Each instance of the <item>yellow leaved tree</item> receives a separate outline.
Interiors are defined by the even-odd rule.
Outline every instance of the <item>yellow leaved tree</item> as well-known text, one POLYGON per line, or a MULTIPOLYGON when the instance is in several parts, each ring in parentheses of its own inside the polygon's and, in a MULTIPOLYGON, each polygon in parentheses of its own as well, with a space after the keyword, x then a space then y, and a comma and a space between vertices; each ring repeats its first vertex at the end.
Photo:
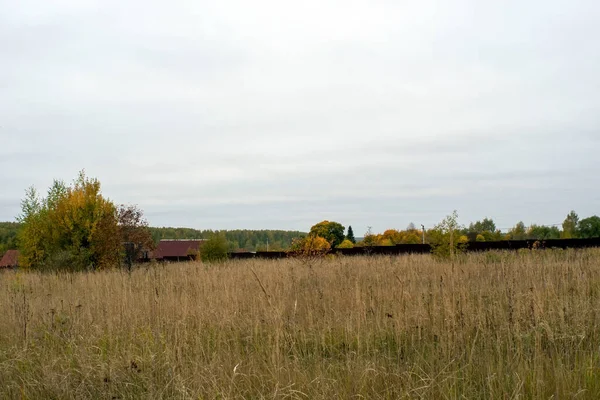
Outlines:
POLYGON ((300 256, 318 256, 326 254, 331 248, 329 241, 322 237, 315 235, 308 235, 308 236, 294 240, 292 244, 291 250, 295 255, 300 256))
POLYGON ((23 224, 18 235, 18 241, 21 254, 20 263, 23 267, 44 270, 68 269, 73 270, 99 269, 119 265, 122 259, 123 251, 116 205, 101 195, 100 182, 96 179, 89 179, 82 170, 74 182, 68 186, 62 181, 55 180, 45 198, 40 198, 34 188, 27 189, 25 198, 22 202, 22 213, 17 219, 23 224))

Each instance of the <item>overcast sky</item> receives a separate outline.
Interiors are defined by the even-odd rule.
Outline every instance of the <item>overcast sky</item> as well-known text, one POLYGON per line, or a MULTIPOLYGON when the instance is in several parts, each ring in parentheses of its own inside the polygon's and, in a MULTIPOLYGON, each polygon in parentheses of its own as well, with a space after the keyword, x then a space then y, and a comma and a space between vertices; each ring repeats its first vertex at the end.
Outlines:
POLYGON ((25 189, 32 184, 44 192, 55 177, 71 181, 83 167, 89 176, 100 178, 104 194, 117 203, 137 203, 154 226, 184 226, 203 229, 307 229, 324 218, 352 226, 358 237, 367 229, 405 228, 410 222, 430 227, 457 208, 462 223, 492 216, 501 229, 519 222, 549 224, 560 223, 572 208, 583 217, 600 213, 600 43, 600 2, 571 0, 489 1, 383 1, 379 0, 229 1, 0 0, 0 220, 14 220, 25 189))

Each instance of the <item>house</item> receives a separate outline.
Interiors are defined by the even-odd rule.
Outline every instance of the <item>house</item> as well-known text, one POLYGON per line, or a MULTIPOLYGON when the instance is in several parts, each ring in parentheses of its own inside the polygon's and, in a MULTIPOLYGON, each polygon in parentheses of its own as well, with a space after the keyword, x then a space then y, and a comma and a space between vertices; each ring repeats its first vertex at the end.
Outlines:
POLYGON ((156 249, 152 253, 151 258, 155 259, 158 261, 182 261, 195 260, 199 255, 201 246, 205 239, 192 239, 174 240, 162 239, 158 244, 156 249))
POLYGON ((18 267, 18 260, 19 254, 18 250, 8 250, 4 255, 0 261, 0 269, 5 268, 14 268, 18 267))

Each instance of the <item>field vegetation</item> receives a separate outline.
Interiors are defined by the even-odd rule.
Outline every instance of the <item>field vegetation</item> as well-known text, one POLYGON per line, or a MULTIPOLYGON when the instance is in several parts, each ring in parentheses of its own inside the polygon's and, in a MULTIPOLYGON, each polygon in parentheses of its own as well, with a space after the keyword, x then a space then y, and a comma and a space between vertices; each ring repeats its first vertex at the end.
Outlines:
POLYGON ((452 261, 426 256, 305 258, 281 260, 232 260, 216 264, 191 263, 140 266, 129 273, 119 268, 89 272, 40 272, 6 271, 0 274, 0 398, 56 399, 201 398, 321 398, 532 399, 600 398, 600 250, 532 251, 504 253, 458 254, 452 261))

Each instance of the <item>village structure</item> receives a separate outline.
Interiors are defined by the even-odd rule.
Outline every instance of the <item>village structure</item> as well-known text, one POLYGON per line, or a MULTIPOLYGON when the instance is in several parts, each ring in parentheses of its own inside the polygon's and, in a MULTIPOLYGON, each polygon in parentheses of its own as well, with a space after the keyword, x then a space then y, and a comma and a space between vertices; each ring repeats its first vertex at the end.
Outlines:
POLYGON ((18 250, 8 250, 4 255, 0 261, 0 269, 3 268, 17 268, 18 266, 18 258, 19 254, 18 250))
MULTIPOLYGON (((198 259, 202 244, 207 239, 161 239, 154 251, 144 251, 141 258, 137 260, 142 262, 147 261, 189 261, 198 259)), ((19 265, 18 261, 19 255, 19 250, 8 250, 0 260, 0 268, 17 268, 19 265)))
POLYGON ((161 239, 154 251, 147 252, 144 258, 147 260, 166 261, 179 261, 196 260, 200 253, 201 246, 205 239, 179 239, 175 240, 167 239, 161 239))

